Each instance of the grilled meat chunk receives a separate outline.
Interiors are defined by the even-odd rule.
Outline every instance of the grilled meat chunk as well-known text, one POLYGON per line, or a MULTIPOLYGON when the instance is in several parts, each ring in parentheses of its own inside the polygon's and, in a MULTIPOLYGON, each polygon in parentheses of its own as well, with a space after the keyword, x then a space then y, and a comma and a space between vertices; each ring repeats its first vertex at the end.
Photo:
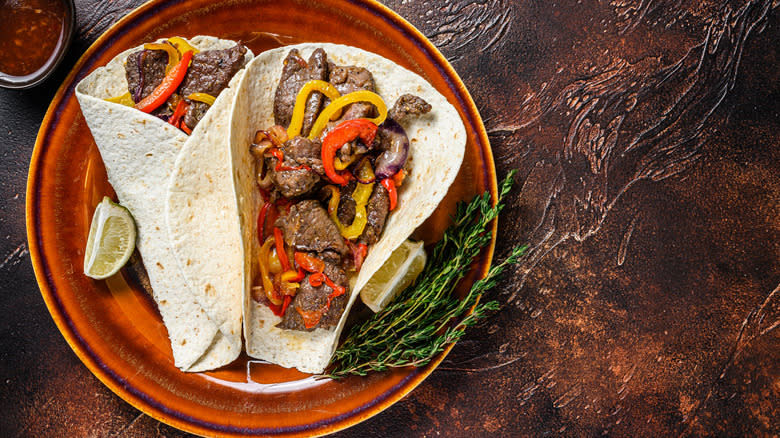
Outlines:
POLYGON ((130 54, 127 59, 125 65, 125 72, 128 85, 128 89, 135 103, 137 103, 150 94, 155 88, 161 84, 165 74, 165 70, 168 60, 168 56, 166 52, 162 50, 146 50, 144 49, 130 54))
MULTIPOLYGON (((292 49, 285 60, 279 84, 276 90, 274 102, 274 115, 275 123, 285 127, 289 126, 292 116, 293 110, 298 93, 305 83, 311 80, 327 80, 328 72, 327 55, 321 48, 314 51, 307 62, 302 59, 297 49, 292 49)), ((307 99, 301 135, 307 136, 320 109, 323 99, 322 93, 312 92, 307 99)))
POLYGON ((276 222, 276 226, 281 228, 286 243, 298 251, 313 252, 333 251, 342 256, 347 252, 346 246, 337 228, 328 215, 327 211, 315 200, 303 200, 291 206, 288 214, 279 218, 276 222))
POLYGON ((282 165, 292 169, 303 166, 308 166, 295 170, 285 170, 275 171, 279 160, 275 157, 266 158, 266 168, 269 173, 273 184, 284 198, 295 198, 310 194, 317 188, 321 180, 320 174, 324 174, 321 158, 321 143, 317 140, 311 140, 299 136, 287 141, 281 149, 284 157, 282 165))
MULTIPOLYGON (((333 63, 329 63, 329 82, 343 95, 356 91, 362 90, 375 91, 375 85, 372 73, 365 68, 352 66, 337 66, 333 63)), ((356 102, 344 108, 342 115, 338 122, 359 118, 366 118, 373 117, 375 112, 373 105, 363 102, 356 102)))
POLYGON ((388 113, 389 117, 400 123, 402 122, 408 117, 413 115, 417 116, 430 112, 433 107, 423 99, 415 95, 405 94, 398 98, 388 113))
MULTIPOLYGON (((318 287, 311 286, 309 279, 311 274, 301 281, 301 286, 277 327, 284 329, 307 331, 311 331, 317 328, 328 328, 336 325, 344 311, 349 297, 348 292, 333 298, 328 306, 328 296, 333 293, 333 289, 324 282, 318 287), (309 315, 315 318, 321 315, 318 323, 308 330, 305 325, 302 313, 309 315)), ((324 273, 334 284, 348 288, 348 279, 344 270, 326 261, 324 273)))
POLYGON ((366 208, 367 214, 367 223, 363 232, 359 239, 359 242, 367 245, 371 245, 377 241, 382 232, 389 210, 389 194, 383 185, 379 183, 375 183, 366 208))
MULTIPOLYGON (((182 97, 186 97, 193 93, 199 92, 204 93, 217 97, 222 90, 226 88, 232 78, 245 64, 246 46, 237 44, 229 49, 204 51, 193 55, 187 74, 179 89, 179 93, 182 97)), ((191 130, 202 119, 209 107, 207 103, 192 101, 184 117, 184 122, 191 130)))

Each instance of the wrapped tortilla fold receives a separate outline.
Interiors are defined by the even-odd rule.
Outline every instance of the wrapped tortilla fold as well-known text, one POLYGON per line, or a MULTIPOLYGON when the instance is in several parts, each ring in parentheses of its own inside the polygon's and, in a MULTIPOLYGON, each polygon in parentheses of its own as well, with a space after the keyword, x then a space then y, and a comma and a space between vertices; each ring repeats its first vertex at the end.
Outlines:
MULTIPOLYGON (((301 44, 263 52, 247 65, 246 73, 238 87, 232 118, 230 137, 233 175, 237 197, 237 212, 242 236, 241 249, 243 255, 244 331, 247 352, 249 356, 287 367, 294 367, 303 372, 318 373, 324 371, 332 357, 349 311, 360 291, 391 254, 437 207, 455 178, 464 156, 466 140, 465 128, 455 108, 422 77, 381 56, 349 46, 329 44, 301 44), (373 74, 376 91, 389 106, 405 93, 414 94, 426 100, 433 108, 428 114, 402 122, 410 141, 409 161, 406 166, 408 174, 398 192, 398 206, 389 215, 380 239, 368 248, 368 254, 358 274, 352 273, 346 308, 336 325, 327 329, 317 328, 312 331, 285 329, 275 327, 281 320, 269 307, 251 299, 251 287, 258 274, 257 255, 260 244, 257 229, 258 212, 262 203, 257 186, 254 163, 249 146, 257 130, 274 125, 274 95, 281 76, 285 57, 291 49, 297 49, 306 60, 317 47, 325 50, 329 60, 337 65, 365 67, 373 74)), ((179 215, 195 214, 182 205, 179 215)), ((192 163, 191 170, 203 163, 192 163)))
MULTIPOLYGON (((105 66, 97 69, 77 85, 76 95, 105 165, 109 181, 117 194, 119 202, 131 211, 137 226, 137 246, 149 277, 153 295, 169 335, 175 365, 185 371, 202 371, 217 368, 233 361, 241 351, 242 286, 240 274, 212 276, 194 275, 192 271, 200 266, 187 264, 188 260, 182 253, 181 240, 171 239, 170 228, 185 226, 187 233, 199 233, 198 221, 185 220, 172 224, 166 222, 167 196, 190 196, 192 187, 176 186, 170 194, 167 186, 176 172, 177 156, 209 141, 213 148, 212 163, 221 163, 226 170, 230 159, 227 139, 229 128, 229 115, 243 69, 234 75, 228 88, 222 90, 189 136, 166 121, 128 106, 106 101, 129 92, 124 63, 130 55, 144 48, 139 46, 119 54, 105 66)), ((235 195, 231 180, 218 180, 223 184, 208 187, 211 192, 193 194, 192 205, 201 205, 204 196, 211 200, 216 196, 219 202, 213 203, 212 215, 224 215, 227 228, 218 230, 227 244, 234 241, 236 257, 222 260, 230 270, 241 264, 239 226, 231 226, 235 218, 235 195)), ((200 51, 229 49, 237 42, 198 35, 187 42, 200 51)), ((246 52, 244 63, 252 58, 251 52, 246 52)))

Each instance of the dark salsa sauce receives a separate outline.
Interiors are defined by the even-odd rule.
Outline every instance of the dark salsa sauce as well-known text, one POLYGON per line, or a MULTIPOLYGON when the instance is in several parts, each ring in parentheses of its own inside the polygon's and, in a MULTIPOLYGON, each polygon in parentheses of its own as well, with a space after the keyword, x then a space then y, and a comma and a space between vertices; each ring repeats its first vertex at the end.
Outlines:
POLYGON ((0 4, 0 72, 13 76, 23 76, 30 75, 45 67, 52 59, 58 47, 66 37, 65 32, 66 16, 68 12, 64 0, 3 0, 0 4))

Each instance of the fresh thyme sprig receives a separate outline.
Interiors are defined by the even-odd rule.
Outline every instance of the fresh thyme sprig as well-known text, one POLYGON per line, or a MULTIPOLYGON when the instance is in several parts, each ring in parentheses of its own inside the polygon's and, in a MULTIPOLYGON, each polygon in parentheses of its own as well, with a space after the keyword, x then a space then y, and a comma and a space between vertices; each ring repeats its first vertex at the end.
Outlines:
POLYGON ((516 263, 526 250, 526 246, 516 247, 504 261, 491 267, 486 276, 474 283, 466 296, 461 300, 452 292, 483 248, 491 242, 491 235, 487 228, 503 208, 503 199, 512 187, 514 171, 502 182, 495 207, 488 192, 474 198, 471 202, 458 204, 454 223, 446 230, 442 239, 434 248, 423 271, 414 284, 401 293, 384 309, 362 324, 353 327, 343 344, 338 348, 327 374, 331 378, 340 378, 351 374, 364 375, 371 371, 382 371, 390 368, 410 366, 424 366, 449 345, 462 337, 467 327, 473 325, 490 311, 500 309, 500 304, 495 301, 477 304, 481 296, 496 285, 499 277, 507 265, 516 263), (473 312, 463 317, 473 306, 473 312))

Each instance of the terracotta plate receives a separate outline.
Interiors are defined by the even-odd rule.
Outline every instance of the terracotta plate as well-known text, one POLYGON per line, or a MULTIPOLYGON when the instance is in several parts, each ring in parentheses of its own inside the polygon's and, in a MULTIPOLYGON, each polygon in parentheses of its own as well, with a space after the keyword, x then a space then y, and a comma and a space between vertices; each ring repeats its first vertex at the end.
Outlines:
MULTIPOLYGON (((137 257, 119 274, 106 281, 93 281, 83 275, 83 251, 92 210, 104 194, 114 194, 107 182, 104 167, 72 91, 79 80, 123 50, 160 37, 206 34, 243 41, 256 53, 281 45, 310 41, 350 44, 381 54, 424 76, 457 107, 468 131, 468 145, 464 165, 450 193, 420 234, 430 243, 440 236, 457 201, 489 189, 495 196, 495 173, 487 136, 473 102, 458 76, 434 46, 411 25, 379 3, 333 0, 314 2, 284 0, 246 2, 205 0, 179 1, 153 1, 128 15, 97 40, 76 65, 51 104, 38 136, 30 169, 27 196, 27 221, 30 250, 38 283, 53 318, 67 341, 87 367, 118 395, 147 414, 176 427, 199 434, 242 435, 265 434, 302 435, 322 434, 340 430, 374 415, 404 396, 429 375, 444 355, 426 368, 380 373, 338 381, 314 380, 310 376, 275 366, 257 363, 244 356, 228 367, 210 373, 184 374, 174 367, 166 331, 147 290, 142 267, 137 257)), ((484 274, 492 255, 492 247, 482 255, 468 282, 484 274)))

